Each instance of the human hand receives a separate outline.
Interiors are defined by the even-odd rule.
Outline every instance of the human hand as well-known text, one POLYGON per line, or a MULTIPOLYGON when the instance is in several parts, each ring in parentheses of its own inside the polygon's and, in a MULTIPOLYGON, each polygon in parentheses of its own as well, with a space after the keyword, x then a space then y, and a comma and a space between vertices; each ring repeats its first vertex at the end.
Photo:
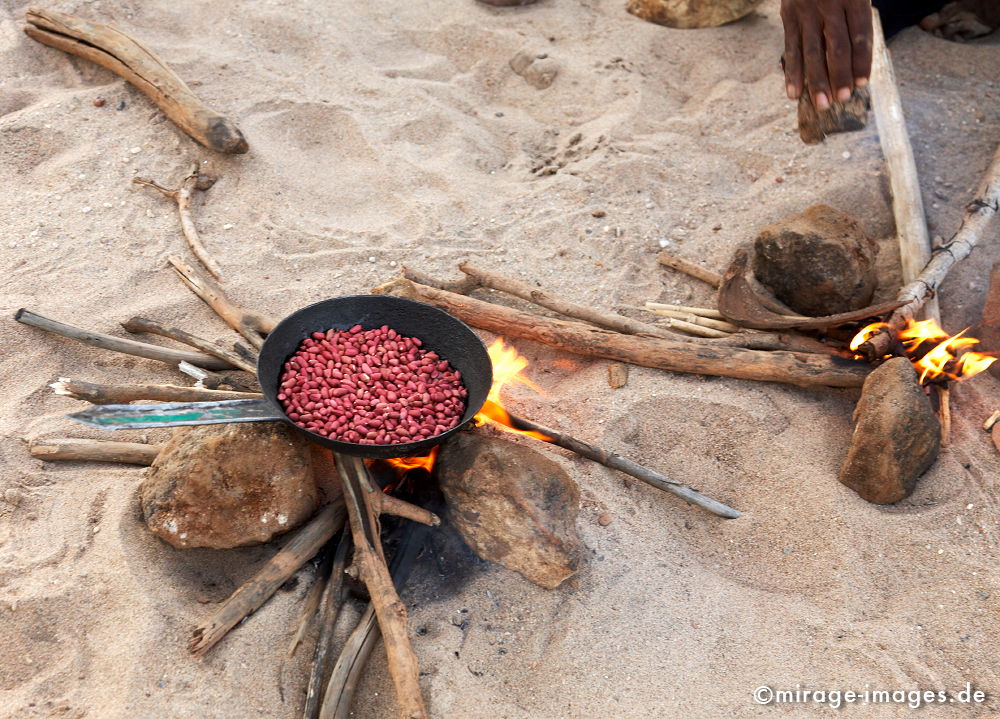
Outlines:
POLYGON ((820 110, 828 109, 832 101, 844 102, 850 98, 853 88, 867 85, 871 68, 873 30, 870 0, 781 0, 781 13, 785 34, 785 49, 783 60, 787 94, 790 99, 797 99, 807 85, 812 95, 813 104, 820 110))

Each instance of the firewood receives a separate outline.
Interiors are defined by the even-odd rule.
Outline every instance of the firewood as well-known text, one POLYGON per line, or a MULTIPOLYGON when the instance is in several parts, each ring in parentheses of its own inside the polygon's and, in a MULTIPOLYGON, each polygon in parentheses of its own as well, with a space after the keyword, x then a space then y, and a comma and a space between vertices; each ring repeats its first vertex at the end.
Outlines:
POLYGON ((171 385, 103 385, 65 378, 61 378, 50 385, 56 394, 97 404, 125 404, 140 400, 151 400, 163 402, 192 402, 221 400, 262 398, 263 394, 252 392, 216 390, 202 388, 171 385))
POLYGON ((888 353, 899 330, 905 327, 908 320, 914 319, 927 300, 932 297, 953 266, 969 255, 984 235, 1000 205, 1000 146, 999 145, 973 199, 966 207, 961 226, 952 239, 934 251, 930 260, 916 279, 904 286, 896 297, 901 306, 894 311, 885 326, 858 348, 858 352, 870 360, 881 358, 888 353))
POLYGON ((722 275, 678 256, 671 254, 665 250, 660 252, 657 258, 659 263, 700 280, 716 288, 720 287, 722 282, 722 275))
POLYGON ((515 279, 502 276, 476 267, 467 262, 461 262, 458 267, 462 272, 476 280, 479 285, 510 294, 569 317, 627 334, 636 334, 672 338, 674 334, 655 326, 602 310, 575 303, 515 279))
POLYGON ((188 646, 189 651, 196 656, 202 656, 218 643, 229 631, 257 609, 328 542, 344 524, 345 514, 343 497, 338 497, 324 507, 303 527, 252 577, 223 602, 211 617, 193 630, 188 646))
POLYGON ((703 316, 692 313, 664 307, 650 307, 648 302, 645 310, 664 317, 679 319, 688 323, 718 330, 726 334, 736 332, 740 330, 738 326, 726 321, 703 316))
POLYGON ((720 320, 724 319, 723 315, 716 309, 696 307, 674 304, 670 304, 650 301, 645 303, 644 308, 651 311, 660 310, 669 310, 696 315, 702 317, 720 320))
POLYGON ((231 369, 235 366, 206 353, 172 349, 82 329, 44 317, 23 308, 15 313, 14 320, 99 348, 160 361, 175 365, 183 361, 208 369, 231 369))
POLYGON ((387 567, 380 538, 378 518, 371 497, 377 491, 370 484, 367 468, 361 458, 337 454, 336 463, 340 476, 355 548, 354 563, 362 580, 368 588, 385 644, 390 672, 396 691, 399 714, 402 719, 429 719, 419 687, 419 667, 409 639, 406 608, 399 598, 387 567))
POLYGON ((293 657, 312 626, 323 597, 325 589, 329 582, 333 560, 334 549, 329 546, 333 543, 332 539, 318 554, 319 561, 316 567, 316 576, 308 590, 295 623, 295 629, 286 654, 288 658, 293 657))
POLYGON ((175 123, 187 134, 206 147, 220 152, 240 154, 248 152, 248 145, 242 133, 232 121, 203 104, 177 74, 153 52, 124 32, 111 26, 90 22, 76 16, 49 10, 29 9, 26 14, 27 27, 23 29, 29 36, 42 43, 94 62, 124 78, 146 95, 175 123))
POLYGON ((177 328, 167 327, 148 319, 140 317, 134 317, 122 323, 122 328, 131 333, 148 333, 155 334, 169 338, 196 348, 220 359, 238 368, 253 373, 257 372, 255 363, 248 361, 235 353, 225 349, 210 341, 196 336, 177 328))
POLYGON ((691 342, 621 334, 581 323, 547 318, 424 286, 399 278, 371 291, 375 293, 405 297, 437 306, 471 325, 500 334, 533 340, 568 352, 674 371, 781 382, 810 386, 856 387, 861 385, 869 369, 861 364, 822 355, 779 351, 769 352, 691 342))
POLYGON ((231 300, 222 288, 215 280, 199 270, 185 263, 179 257, 173 256, 167 259, 186 286, 214 310, 228 325, 246 338, 258 351, 263 343, 263 335, 267 335, 276 326, 277 321, 258 312, 242 308, 231 300))
POLYGON ((71 438, 48 438, 36 440, 30 443, 29 450, 33 457, 48 461, 56 460, 75 461, 99 461, 132 464, 147 466, 151 465, 163 446, 140 443, 71 438))
POLYGON ((137 177, 133 179, 132 183, 153 188, 169 199, 173 200, 177 207, 183 233, 193 253, 205 267, 215 279, 221 279, 221 270, 204 245, 200 238, 191 216, 191 199, 193 190, 197 188, 201 189, 198 165, 194 164, 188 173, 181 181, 177 188, 172 190, 164 187, 151 180, 137 177))
POLYGON ((458 280, 446 281, 439 281, 434 279, 419 271, 404 265, 401 269, 401 275, 405 278, 417 283, 460 294, 467 294, 473 290, 477 289, 480 285, 473 277, 467 275, 458 280))

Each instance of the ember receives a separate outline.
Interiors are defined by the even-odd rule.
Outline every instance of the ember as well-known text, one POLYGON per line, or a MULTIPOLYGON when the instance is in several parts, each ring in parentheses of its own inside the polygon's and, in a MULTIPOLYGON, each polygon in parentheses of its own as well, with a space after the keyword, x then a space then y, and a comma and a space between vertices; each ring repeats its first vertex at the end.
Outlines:
MULTIPOLYGON (((908 321, 908 326, 897 334, 905 350, 904 354, 914 365, 920 374, 919 380, 921 384, 947 380, 963 381, 987 369, 997 359, 990 354, 972 351, 968 349, 979 343, 978 339, 963 336, 969 328, 950 336, 932 319, 920 321, 908 321)), ((868 340, 890 325, 883 321, 866 326, 851 340, 850 347, 854 352, 868 340)))

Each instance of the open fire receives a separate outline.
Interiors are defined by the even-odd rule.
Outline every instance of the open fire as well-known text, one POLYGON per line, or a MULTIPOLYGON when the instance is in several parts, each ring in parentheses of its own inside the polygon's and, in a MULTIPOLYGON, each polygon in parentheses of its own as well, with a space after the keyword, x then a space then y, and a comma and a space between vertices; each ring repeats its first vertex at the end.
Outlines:
MULTIPOLYGON (((920 321, 909 321, 907 327, 897 334, 906 355, 920 373, 919 382, 923 384, 952 380, 963 381, 987 369, 997 359, 990 354, 969 350, 980 341, 965 335, 969 328, 951 336, 932 319, 920 321)), ((864 327, 851 341, 850 347, 853 352, 883 328, 891 327, 888 323, 878 322, 864 327)))

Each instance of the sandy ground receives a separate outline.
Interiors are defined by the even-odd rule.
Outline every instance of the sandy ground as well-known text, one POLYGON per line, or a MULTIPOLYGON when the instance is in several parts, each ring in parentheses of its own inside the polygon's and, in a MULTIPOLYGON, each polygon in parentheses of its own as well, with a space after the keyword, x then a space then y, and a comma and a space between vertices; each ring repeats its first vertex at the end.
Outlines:
MULTIPOLYGON (((52 8, 119 23, 149 44, 246 131, 251 154, 225 158, 198 147, 117 76, 29 40, 19 29, 27 4, 0 2, 0 490, 0 714, 4 717, 298 717, 310 652, 283 660, 290 628, 312 576, 308 571, 201 661, 185 652, 187 632, 269 555, 272 548, 175 551, 147 533, 137 513, 141 468, 37 462, 27 454, 26 439, 50 436, 95 436, 63 418, 80 404, 52 395, 46 385, 62 375, 92 381, 181 382, 181 374, 161 364, 103 353, 16 324, 11 317, 18 307, 124 337, 117 323, 137 313, 223 340, 233 336, 166 268, 167 255, 186 252, 171 205, 129 184, 135 174, 170 182, 195 160, 221 177, 196 207, 197 221, 236 299, 277 316, 324 297, 363 291, 393 276, 401 262, 446 277, 464 257, 595 305, 627 311, 648 299, 710 303, 708 289, 655 263, 661 240, 717 269, 763 225, 818 201, 851 211, 881 244, 882 295, 892 294, 899 281, 886 183, 874 128, 809 148, 799 142, 777 68, 781 31, 775 1, 738 25, 703 31, 671 31, 626 15, 623 0, 545 0, 529 8, 496 11, 468 0, 322 4, 284 2, 56 2, 52 8), (511 72, 507 61, 521 48, 549 53, 563 68, 551 88, 537 91, 511 72)), ((476 719, 825 716, 825 706, 755 706, 753 688, 956 690, 968 683, 1000 695, 995 638, 999 607, 997 455, 978 425, 1000 402, 997 380, 983 376, 954 390, 954 445, 898 507, 869 506, 834 479, 849 442, 855 391, 817 390, 633 369, 626 389, 608 388, 605 362, 566 356, 521 340, 545 395, 511 394, 520 411, 648 463, 745 511, 744 518, 726 523, 619 475, 551 450, 580 483, 584 500, 578 525, 589 552, 586 566, 569 586, 546 592, 498 566, 478 565, 463 575, 419 574, 408 597, 426 696, 434 716, 476 719)), ((957 46, 910 29, 892 43, 934 232, 950 236, 998 138, 1000 38, 957 46)), ((953 273, 941 295, 946 325, 956 331, 978 318, 989 267, 1000 255, 995 236, 953 273)), ((356 717, 394 717, 393 694, 379 650, 360 689, 356 717)), ((986 716, 1000 708, 996 695, 980 707, 932 707, 923 716, 986 716)), ((905 704, 843 708, 852 717, 910 717, 905 704)))

